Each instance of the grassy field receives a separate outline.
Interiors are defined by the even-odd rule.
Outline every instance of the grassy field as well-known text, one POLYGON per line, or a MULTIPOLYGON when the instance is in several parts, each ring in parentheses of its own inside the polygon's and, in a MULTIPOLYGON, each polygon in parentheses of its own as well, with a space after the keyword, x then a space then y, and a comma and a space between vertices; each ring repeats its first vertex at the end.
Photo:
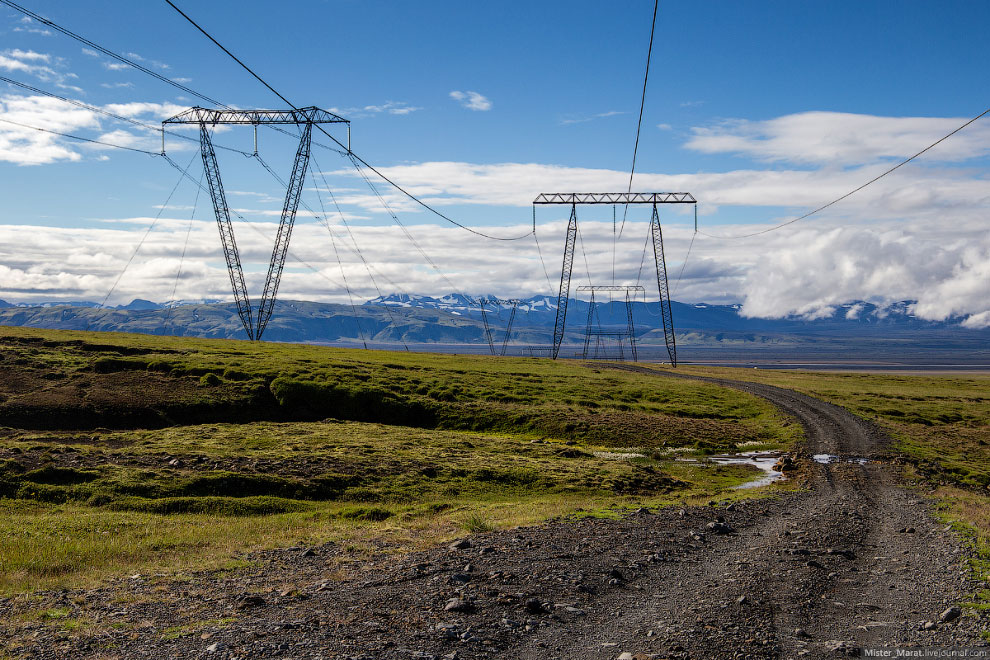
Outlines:
POLYGON ((754 477, 753 468, 671 462, 672 455, 789 447, 800 435, 799 427, 757 397, 710 385, 589 367, 575 362, 365 351, 306 346, 9 328, 0 331, 0 593, 94 584, 109 576, 241 566, 250 551, 271 547, 315 546, 332 541, 359 552, 384 542, 397 551, 436 543, 470 531, 532 523, 562 515, 601 515, 625 507, 652 506, 742 496, 730 488, 754 477))

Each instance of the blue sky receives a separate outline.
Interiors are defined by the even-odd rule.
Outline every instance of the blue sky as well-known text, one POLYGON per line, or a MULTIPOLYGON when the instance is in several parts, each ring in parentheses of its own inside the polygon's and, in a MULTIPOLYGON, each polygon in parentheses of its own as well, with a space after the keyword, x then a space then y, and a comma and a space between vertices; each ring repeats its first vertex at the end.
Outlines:
MULTIPOLYGON (((288 11, 249 1, 178 4, 297 105, 329 107, 352 120, 354 151, 461 222, 502 234, 525 232, 534 193, 555 190, 623 190, 628 176, 653 5, 649 1, 512 3, 299 1, 288 11)), ((634 189, 691 191, 698 197, 702 226, 712 233, 743 233, 781 221, 848 191, 987 108, 989 4, 969 2, 661 2, 634 189)), ((867 191, 815 218, 754 240, 724 241, 698 236, 675 297, 688 301, 741 302, 752 315, 819 314, 850 300, 919 300, 917 314, 934 319, 960 315, 972 326, 990 325, 990 245, 985 226, 990 120, 982 120, 867 191)), ((0 123, 1 232, 0 299, 104 298, 179 176, 159 158, 81 145, 0 123)), ((344 277, 359 299, 382 292, 531 294, 550 291, 559 273, 562 210, 541 208, 537 216, 546 273, 532 241, 495 245, 448 226, 381 186, 382 192, 418 241, 412 247, 345 159, 317 148, 315 166, 327 178, 311 180, 305 199, 311 210, 331 202, 314 188, 328 184, 350 222, 351 233, 330 213, 342 255, 339 264, 318 219, 302 209, 283 293, 293 298, 345 301, 344 277), (345 246, 357 244, 369 266, 345 246)), ((82 3, 24 0, 25 7, 198 91, 237 107, 279 107, 282 103, 163 3, 113 0, 82 3)), ((0 75, 154 124, 169 114, 202 101, 82 48, 80 44, 0 5, 0 75)), ((183 182, 110 297, 112 303, 136 297, 224 297, 227 282, 208 202, 201 197, 194 215, 195 186, 183 182)), ((255 161, 220 154, 230 204, 257 225, 238 234, 251 278, 264 269, 282 191, 255 161)), ((158 140, 135 128, 0 82, 0 117, 154 151, 158 140)), ((587 281, 610 281, 613 246, 611 208, 581 210, 587 281)), ((616 251, 616 281, 636 281, 647 217, 639 208, 616 251)), ((663 210, 671 271, 679 272, 693 232, 688 213, 663 210)), ((286 176, 294 144, 285 137, 263 130, 261 154, 286 176)), ((193 144, 170 140, 169 153, 198 179, 201 169, 193 144)), ((218 132, 215 141, 251 151, 250 130, 218 132)))

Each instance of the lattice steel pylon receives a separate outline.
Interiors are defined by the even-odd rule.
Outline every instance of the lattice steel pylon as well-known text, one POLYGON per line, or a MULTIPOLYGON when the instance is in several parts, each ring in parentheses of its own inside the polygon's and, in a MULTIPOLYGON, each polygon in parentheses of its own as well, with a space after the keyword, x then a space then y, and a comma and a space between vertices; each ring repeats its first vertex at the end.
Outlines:
POLYGON ((631 193, 542 193, 534 200, 533 205, 552 205, 568 204, 572 207, 567 231, 553 342, 551 353, 553 359, 557 359, 564 332, 577 227, 576 204, 651 204, 653 210, 650 229, 653 240, 662 320, 666 346, 671 365, 677 367, 676 346, 658 209, 659 204, 696 204, 697 200, 688 192, 631 193))
POLYGON ((349 124, 348 120, 328 111, 311 107, 290 110, 220 110, 195 107, 163 121, 163 154, 164 150, 164 125, 197 124, 200 129, 201 151, 205 173, 211 195, 232 289, 239 316, 250 340, 260 340, 272 314, 286 258, 310 157, 312 124, 337 123, 349 124), (263 291, 255 319, 250 300, 217 160, 210 133, 212 127, 225 124, 240 124, 253 125, 256 132, 259 125, 303 125, 289 182, 263 291))
POLYGON ((633 363, 639 360, 636 342, 631 293, 645 295, 645 289, 638 285, 587 285, 578 287, 578 291, 590 292, 590 296, 584 346, 582 357, 588 360, 592 336, 596 341, 595 351, 591 359, 599 359, 600 350, 604 340, 611 339, 616 341, 619 352, 620 360, 624 359, 622 344, 623 339, 628 340, 633 363), (595 291, 625 292, 626 329, 622 330, 605 330, 601 328, 599 319, 598 330, 594 329, 594 320, 598 315, 595 291))
POLYGON ((505 306, 511 305, 511 311, 504 335, 500 347, 499 356, 504 356, 506 352, 514 321, 518 305, 522 300, 514 299, 505 300, 493 297, 479 298, 479 306, 481 309, 486 338, 489 344, 491 355, 496 356, 494 340, 494 335, 489 323, 485 306, 487 304, 491 304, 500 309, 505 306))

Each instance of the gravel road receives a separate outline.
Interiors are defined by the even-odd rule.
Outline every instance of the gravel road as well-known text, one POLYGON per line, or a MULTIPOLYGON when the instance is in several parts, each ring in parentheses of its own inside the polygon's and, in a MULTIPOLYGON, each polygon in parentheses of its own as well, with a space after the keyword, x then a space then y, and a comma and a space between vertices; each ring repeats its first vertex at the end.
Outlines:
POLYGON ((888 459, 887 438, 875 427, 840 408, 788 390, 752 383, 716 381, 764 397, 801 422, 808 436, 797 457, 808 487, 800 492, 735 504, 635 512, 618 520, 584 519, 470 536, 457 546, 398 556, 387 552, 353 562, 346 548, 287 549, 256 555, 254 567, 244 572, 198 575, 181 583, 141 577, 117 580, 100 589, 0 600, 0 636, 14 657, 354 658, 463 659, 473 658, 572 659, 858 657, 864 648, 980 646, 987 620, 951 608, 980 585, 970 582, 959 540, 931 515, 932 502, 922 492, 904 488, 888 459), (26 607, 60 606, 91 623, 86 632, 49 633, 50 628, 19 624, 26 607), (811 459, 820 453, 836 457, 825 464, 811 459))

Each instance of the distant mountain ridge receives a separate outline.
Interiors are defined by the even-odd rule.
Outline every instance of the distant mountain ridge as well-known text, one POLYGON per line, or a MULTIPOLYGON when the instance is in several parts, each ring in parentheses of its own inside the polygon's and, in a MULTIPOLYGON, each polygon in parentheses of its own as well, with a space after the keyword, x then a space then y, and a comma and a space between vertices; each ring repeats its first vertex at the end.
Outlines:
MULTIPOLYGON (((936 347, 955 341, 990 340, 990 329, 973 330, 960 327, 961 318, 927 322, 910 314, 911 301, 881 307, 864 301, 838 306, 830 316, 810 320, 799 317, 768 319, 741 317, 738 305, 685 304, 674 301, 671 306, 679 345, 788 345, 813 342, 832 342, 856 339, 895 340, 936 347)), ((279 300, 264 337, 275 341, 345 343, 487 344, 479 299, 457 294, 435 297, 394 293, 370 300, 359 306, 279 300)), ((136 332, 149 334, 231 338, 245 338, 234 303, 178 301, 163 303, 137 299, 127 304, 105 309, 90 301, 67 303, 44 302, 33 305, 14 305, 0 300, 0 325, 64 329, 136 332)), ((539 294, 518 302, 510 344, 548 345, 551 341, 556 315, 557 298, 539 294)), ((637 340, 644 344, 663 345, 657 302, 632 304, 637 340)), ((568 304, 566 342, 581 344, 588 322, 589 302, 572 298, 568 304)), ((600 302, 592 319, 594 326, 626 328, 625 302, 600 302)), ((486 302, 486 314, 493 342, 502 343, 511 305, 486 302)))

